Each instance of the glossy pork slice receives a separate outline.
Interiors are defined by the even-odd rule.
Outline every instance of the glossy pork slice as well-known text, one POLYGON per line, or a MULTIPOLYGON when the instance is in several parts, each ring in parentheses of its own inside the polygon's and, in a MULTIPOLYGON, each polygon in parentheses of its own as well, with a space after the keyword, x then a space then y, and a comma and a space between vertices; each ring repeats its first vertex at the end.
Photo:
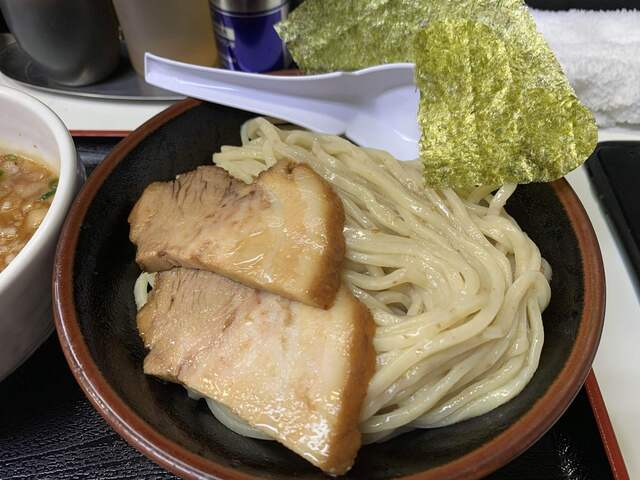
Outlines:
POLYGON ((138 313, 138 327, 145 344, 150 350, 144 362, 144 372, 185 386, 228 407, 237 415, 327 472, 340 475, 351 467, 361 442, 358 421, 361 408, 374 367, 375 357, 372 341, 374 326, 369 312, 344 286, 340 289, 332 309, 323 310, 245 286, 216 274, 191 269, 177 268, 159 274, 147 304, 138 313))
POLYGON ((332 304, 340 284, 340 270, 344 255, 345 246, 343 234, 344 214, 340 200, 328 184, 308 166, 280 162, 271 169, 261 174, 253 184, 247 185, 229 176, 223 169, 213 166, 203 166, 194 171, 178 176, 175 181, 151 184, 144 192, 129 216, 131 241, 137 245, 136 260, 145 271, 161 271, 180 266, 215 272, 256 288, 263 289, 309 305, 327 309, 332 304))

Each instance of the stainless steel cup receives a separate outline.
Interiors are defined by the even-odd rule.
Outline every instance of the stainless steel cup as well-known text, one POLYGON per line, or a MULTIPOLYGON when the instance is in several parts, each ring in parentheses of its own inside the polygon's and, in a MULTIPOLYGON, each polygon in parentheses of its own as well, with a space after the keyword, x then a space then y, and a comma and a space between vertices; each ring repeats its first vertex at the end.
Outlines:
POLYGON ((111 0, 0 0, 0 7, 10 29, 20 46, 41 68, 51 79, 59 83, 73 86, 86 85, 102 80, 117 67, 120 56, 117 22, 111 0))

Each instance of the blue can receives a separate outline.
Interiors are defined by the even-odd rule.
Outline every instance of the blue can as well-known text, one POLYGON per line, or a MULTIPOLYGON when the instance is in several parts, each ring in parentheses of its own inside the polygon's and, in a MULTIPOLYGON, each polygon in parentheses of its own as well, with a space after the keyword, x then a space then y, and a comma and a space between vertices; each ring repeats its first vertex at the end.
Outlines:
POLYGON ((210 0, 210 6, 220 61, 223 67, 228 69, 259 73, 287 68, 290 64, 291 60, 284 44, 275 31, 274 25, 286 18, 290 8, 291 0, 210 0))

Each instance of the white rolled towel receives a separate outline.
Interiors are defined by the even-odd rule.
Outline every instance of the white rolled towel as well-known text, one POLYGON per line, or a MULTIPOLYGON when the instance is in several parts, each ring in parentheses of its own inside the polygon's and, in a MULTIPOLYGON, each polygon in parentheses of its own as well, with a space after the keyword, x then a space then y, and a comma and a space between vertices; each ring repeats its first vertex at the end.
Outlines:
POLYGON ((559 12, 530 9, 536 21, 538 29, 550 45, 580 100, 594 112, 598 125, 605 127, 617 124, 640 124, 640 10, 598 11, 572 10, 559 12))

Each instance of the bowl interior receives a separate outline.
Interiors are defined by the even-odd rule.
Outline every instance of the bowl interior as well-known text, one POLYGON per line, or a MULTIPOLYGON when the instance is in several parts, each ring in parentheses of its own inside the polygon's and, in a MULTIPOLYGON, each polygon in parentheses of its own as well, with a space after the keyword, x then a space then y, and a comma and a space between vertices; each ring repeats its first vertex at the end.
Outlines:
MULTIPOLYGON (((134 261, 135 249, 128 239, 127 215, 145 187, 151 182, 169 180, 177 174, 211 162, 211 155, 225 144, 240 144, 239 128, 252 114, 209 104, 201 104, 172 119, 136 145, 115 168, 100 187, 82 222, 76 251, 73 278, 73 293, 79 326, 91 356, 109 385, 135 413, 159 433, 200 456, 243 473, 274 478, 325 478, 321 472, 277 443, 247 439, 233 433, 217 422, 203 403, 190 400, 182 387, 163 383, 142 373, 145 351, 135 326, 136 311, 132 291, 139 269, 134 261)), ((551 304, 544 313, 545 341, 539 368, 529 385, 513 400, 486 415, 441 429, 413 431, 383 443, 363 447, 348 478, 381 479, 424 472, 457 459, 496 437, 521 418, 545 393, 564 366, 571 353, 580 327, 584 298, 584 286, 581 255, 576 235, 552 186, 546 183, 520 186, 507 208, 537 244, 553 269, 551 304)))

